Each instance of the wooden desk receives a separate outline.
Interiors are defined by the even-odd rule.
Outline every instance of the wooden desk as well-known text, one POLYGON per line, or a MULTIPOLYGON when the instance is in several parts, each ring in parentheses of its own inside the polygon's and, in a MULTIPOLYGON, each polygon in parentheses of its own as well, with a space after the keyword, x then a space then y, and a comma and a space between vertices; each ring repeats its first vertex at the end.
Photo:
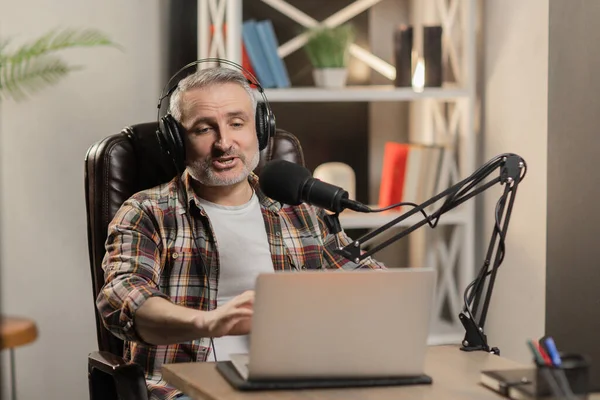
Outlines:
MULTIPOLYGON (((433 384, 427 385, 395 387, 315 390, 291 391, 242 392, 235 390, 224 380, 216 369, 214 363, 186 363, 165 365, 162 371, 165 380, 195 400, 223 400, 275 399, 288 400, 302 399, 345 400, 377 399, 386 400, 421 399, 457 400, 482 399, 499 399, 504 398, 479 384, 480 371, 486 369, 506 369, 521 368, 525 365, 483 352, 464 352, 459 350, 458 346, 432 346, 427 351, 425 372, 433 378, 433 384)), ((590 399, 600 400, 600 395, 594 395, 590 399)))

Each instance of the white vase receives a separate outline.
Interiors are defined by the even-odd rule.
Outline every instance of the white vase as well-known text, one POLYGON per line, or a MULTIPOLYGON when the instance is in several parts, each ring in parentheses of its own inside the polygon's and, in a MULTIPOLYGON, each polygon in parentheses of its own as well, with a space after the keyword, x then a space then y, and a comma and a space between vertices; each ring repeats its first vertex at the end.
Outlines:
POLYGON ((347 77, 347 68, 318 68, 313 70, 313 76, 315 83, 316 87, 333 88, 340 88, 345 86, 347 77))

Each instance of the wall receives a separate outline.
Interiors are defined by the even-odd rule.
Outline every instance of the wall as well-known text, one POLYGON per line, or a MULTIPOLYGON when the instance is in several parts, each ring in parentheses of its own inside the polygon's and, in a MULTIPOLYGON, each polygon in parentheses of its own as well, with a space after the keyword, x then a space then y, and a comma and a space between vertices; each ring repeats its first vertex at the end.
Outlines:
POLYGON ((600 3, 587 0, 550 0, 549 106, 548 151, 548 241, 546 330, 565 351, 583 353, 592 357, 593 363, 591 378, 596 391, 600 389, 600 350, 597 339, 600 328, 600 310, 598 306, 600 279, 598 271, 600 223, 600 214, 596 211, 600 194, 597 162, 600 145, 598 134, 600 103, 599 99, 600 81, 597 77, 600 66, 600 54, 597 49, 600 38, 600 31, 597 22, 600 17, 600 3))
MULTIPOLYGON (((22 43, 55 27, 93 27, 103 30, 124 47, 122 51, 112 48, 74 49, 61 53, 71 62, 85 67, 53 87, 47 89, 23 103, 3 101, 0 108, 1 212, 1 269, 0 298, 3 313, 31 317, 38 323, 39 339, 30 345, 16 350, 19 399, 80 399, 88 397, 86 355, 97 348, 87 248, 83 177, 83 162, 86 150, 96 140, 119 131, 128 124, 156 119, 156 102, 161 86, 164 40, 161 5, 158 0, 109 1, 95 2, 72 0, 53 1, 43 0, 23 0, 2 2, 0 36, 14 36, 14 44, 22 43)), ((5 379, 1 384, 5 396, 9 389, 5 379)), ((5 372, 7 357, 4 351, 2 361, 5 372)))
MULTIPOLYGON (((501 153, 510 152, 517 153, 526 160, 529 168, 526 177, 519 187, 506 242, 506 256, 499 271, 486 327, 489 344, 500 347, 501 355, 528 363, 530 359, 525 343, 525 338, 542 336, 544 331, 546 241, 546 164, 548 104, 547 97, 548 65, 548 0, 507 0, 503 1, 487 0, 484 5, 483 21, 484 35, 484 114, 482 146, 483 156, 482 163, 501 153)), ((493 224, 494 208, 503 188, 497 187, 484 193, 485 200, 479 216, 484 220, 483 230, 479 233, 486 247, 493 224)))

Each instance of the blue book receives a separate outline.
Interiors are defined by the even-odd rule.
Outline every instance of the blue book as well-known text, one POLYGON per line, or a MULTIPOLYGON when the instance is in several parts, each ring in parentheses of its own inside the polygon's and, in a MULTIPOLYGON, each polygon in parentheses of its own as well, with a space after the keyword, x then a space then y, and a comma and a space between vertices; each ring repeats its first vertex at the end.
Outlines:
POLYGON ((263 88, 273 88, 277 86, 275 76, 270 67, 267 61, 267 57, 263 48, 258 34, 257 23, 255 20, 248 20, 243 23, 242 28, 242 38, 249 58, 258 80, 263 88))
POLYGON ((270 67, 273 72, 277 87, 284 88, 290 87, 291 85, 287 71, 284 62, 278 54, 278 47, 279 47, 272 23, 270 20, 265 20, 257 23, 258 34, 261 41, 270 67))

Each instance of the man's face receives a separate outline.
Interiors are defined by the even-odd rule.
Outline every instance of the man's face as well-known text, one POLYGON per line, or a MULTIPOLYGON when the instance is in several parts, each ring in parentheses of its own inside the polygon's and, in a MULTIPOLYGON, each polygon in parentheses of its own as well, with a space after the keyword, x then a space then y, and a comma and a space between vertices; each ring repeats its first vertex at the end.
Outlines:
POLYGON ((184 93, 182 99, 183 107, 182 124, 187 131, 186 158, 189 172, 191 176, 205 186, 227 186, 234 185, 246 179, 249 174, 255 169, 259 161, 259 154, 254 115, 251 99, 243 87, 235 83, 227 83, 210 86, 206 88, 193 89, 184 93))

